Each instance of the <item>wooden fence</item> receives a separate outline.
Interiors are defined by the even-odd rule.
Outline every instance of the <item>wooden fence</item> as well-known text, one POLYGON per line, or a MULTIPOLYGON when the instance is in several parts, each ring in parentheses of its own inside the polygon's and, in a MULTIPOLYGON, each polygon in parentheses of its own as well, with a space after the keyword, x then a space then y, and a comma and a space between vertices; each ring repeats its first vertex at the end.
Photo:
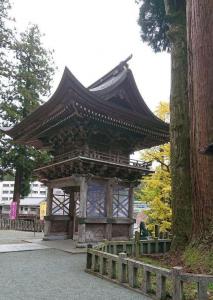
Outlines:
MULTIPOLYGON (((213 283, 213 276, 184 273, 181 267, 175 267, 171 269, 167 269, 144 263, 128 257, 126 252, 122 252, 118 253, 121 242, 108 242, 99 245, 93 248, 89 244, 87 251, 87 260, 86 271, 92 274, 109 280, 151 297, 151 298, 159 300, 167 299, 180 300, 186 299, 183 292, 184 285, 188 283, 196 283, 197 295, 194 299, 203 300, 208 300, 208 286, 213 283), (109 248, 114 250, 112 252, 117 254, 108 253, 109 248), (116 249, 114 248, 117 243, 116 249)), ((132 245, 131 242, 125 242, 122 247, 128 249, 127 245, 132 245)), ((159 244, 159 241, 151 241, 154 243, 159 244)), ((142 245, 145 241, 141 241, 142 245)))
POLYGON ((44 228, 44 224, 38 220, 23 220, 19 219, 15 220, 6 219, 2 218, 1 220, 0 218, 0 230, 12 230, 23 231, 42 232, 44 228))
POLYGON ((129 256, 133 256, 138 257, 142 255, 145 255, 163 253, 169 251, 171 244, 171 240, 165 239, 143 240, 138 241, 134 239, 133 239, 129 241, 109 241, 105 240, 103 244, 100 244, 94 248, 94 249, 117 255, 121 252, 125 252, 129 256))

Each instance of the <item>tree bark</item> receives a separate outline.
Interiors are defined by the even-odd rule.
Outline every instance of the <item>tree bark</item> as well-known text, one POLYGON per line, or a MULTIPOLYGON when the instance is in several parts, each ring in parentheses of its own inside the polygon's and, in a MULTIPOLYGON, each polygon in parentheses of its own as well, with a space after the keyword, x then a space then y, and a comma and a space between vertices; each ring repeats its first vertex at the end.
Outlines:
POLYGON ((168 1, 165 1, 165 6, 167 14, 170 17, 171 21, 169 33, 169 37, 171 44, 171 85, 170 108, 170 131, 171 153, 171 167, 172 189, 172 229, 174 238, 173 239, 172 249, 174 250, 184 248, 190 239, 192 214, 191 203, 191 191, 190 168, 190 152, 189 129, 189 114, 187 88, 187 55, 186 32, 186 13, 185 6, 177 11, 174 5, 168 5, 168 1))
POLYGON ((16 218, 18 218, 19 212, 20 199, 21 191, 22 172, 21 168, 17 167, 16 169, 15 176, 14 190, 13 197, 13 202, 16 202, 17 203, 16 214, 16 218))
POLYGON ((213 142, 213 0, 187 0, 187 31, 188 53, 188 63, 189 67, 188 72, 189 99, 190 111, 190 128, 191 150, 191 168, 192 184, 193 200, 192 204, 193 214, 192 236, 193 240, 200 240, 212 238, 213 214, 213 156, 206 156, 200 153, 200 150, 213 142))

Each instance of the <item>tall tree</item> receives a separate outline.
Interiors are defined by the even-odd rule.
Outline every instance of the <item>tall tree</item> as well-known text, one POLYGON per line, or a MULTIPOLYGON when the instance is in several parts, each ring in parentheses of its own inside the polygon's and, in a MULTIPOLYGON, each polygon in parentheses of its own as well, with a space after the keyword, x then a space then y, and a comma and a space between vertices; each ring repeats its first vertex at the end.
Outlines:
POLYGON ((140 16, 138 21, 142 31, 142 39, 147 42, 156 52, 166 50, 171 51, 171 85, 170 108, 171 164, 172 188, 173 228, 174 239, 173 240, 173 249, 185 246, 190 238, 191 230, 191 221, 192 217, 191 206, 191 186, 190 177, 189 128, 187 86, 187 55, 186 32, 186 5, 185 0, 143 0, 140 9, 140 16))
POLYGON ((207 240, 213 241, 213 156, 206 156, 201 154, 200 150, 213 142, 213 53, 213 0, 188 0, 187 5, 188 55, 189 71, 188 69, 189 89, 190 117, 191 153, 191 167, 193 194, 193 240, 207 240))
MULTIPOLYGON (((10 89, 11 79, 13 73, 13 69, 12 58, 14 54, 14 30, 12 30, 13 22, 9 15, 9 13, 11 6, 9 0, 0 0, 0 127, 2 123, 3 112, 1 108, 1 103, 7 99, 8 91, 10 89)), ((3 179, 3 174, 4 168, 2 159, 6 150, 2 141, 3 134, 0 131, 0 179, 3 179)))
POLYGON ((8 51, 12 49, 13 41, 13 33, 11 29, 10 23, 11 19, 9 16, 9 11, 11 7, 10 4, 9 0, 0 0, 0 91, 2 91, 2 89, 5 84, 4 79, 5 77, 9 77, 10 73, 10 69, 11 65, 9 63, 10 59, 9 58, 8 51))
MULTIPOLYGON (((149 204, 149 209, 146 213, 148 217, 147 221, 148 229, 154 232, 155 226, 156 224, 160 226, 160 232, 171 231, 171 185, 170 162, 170 143, 163 145, 159 146, 149 149, 141 151, 141 159, 148 162, 153 162, 158 163, 153 174, 145 177, 142 181, 141 188, 136 191, 136 197, 140 200, 149 204)), ((155 112, 158 117, 165 121, 168 121, 169 113, 169 103, 165 102, 160 102, 155 112)))
MULTIPOLYGON (((52 52, 45 49, 41 42, 41 34, 37 25, 32 25, 23 33, 21 33, 20 38, 15 42, 16 67, 13 76, 13 83, 12 87, 9 91, 9 96, 1 104, 1 109, 3 112, 3 117, 7 125, 12 125, 18 122, 24 118, 35 109, 43 102, 42 97, 48 95, 50 91, 51 82, 54 72, 54 66, 52 58, 52 52)), ((24 146, 14 145, 9 138, 4 137, 1 141, 3 143, 4 147, 2 151, 2 161, 4 168, 15 170, 15 180, 13 200, 19 204, 20 196, 26 196, 29 192, 29 182, 31 178, 33 168, 43 159, 48 159, 46 154, 24 146)))

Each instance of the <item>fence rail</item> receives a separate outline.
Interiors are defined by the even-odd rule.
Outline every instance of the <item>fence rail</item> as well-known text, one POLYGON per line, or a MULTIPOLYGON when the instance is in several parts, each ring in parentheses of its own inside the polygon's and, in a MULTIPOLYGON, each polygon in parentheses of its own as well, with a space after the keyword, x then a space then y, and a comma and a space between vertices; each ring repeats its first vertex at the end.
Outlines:
POLYGON ((44 224, 42 223, 38 220, 23 220, 19 219, 15 220, 6 219, 2 218, 1 220, 0 218, 0 230, 10 230, 29 231, 38 232, 42 232, 44 228, 44 224))
MULTIPOLYGON (((184 284, 189 282, 197 284, 197 300, 208 300, 208 285, 213 283, 213 276, 184 273, 182 267, 175 267, 171 269, 168 269, 155 266, 138 261, 127 256, 133 252, 127 254, 128 251, 118 253, 121 248, 114 248, 122 245, 122 242, 105 242, 93 248, 89 244, 87 251, 87 260, 86 271, 90 273, 120 284, 158 300, 169 299, 166 297, 170 294, 170 299, 177 300, 181 300, 185 299, 183 293, 184 284), (111 249, 113 253, 108 253, 111 249)), ((131 241, 129 242, 123 242, 123 249, 127 249, 129 245, 133 245, 131 241)), ((142 244, 148 241, 141 241, 142 244)), ((156 241, 152 241, 152 242, 157 244, 156 241)))

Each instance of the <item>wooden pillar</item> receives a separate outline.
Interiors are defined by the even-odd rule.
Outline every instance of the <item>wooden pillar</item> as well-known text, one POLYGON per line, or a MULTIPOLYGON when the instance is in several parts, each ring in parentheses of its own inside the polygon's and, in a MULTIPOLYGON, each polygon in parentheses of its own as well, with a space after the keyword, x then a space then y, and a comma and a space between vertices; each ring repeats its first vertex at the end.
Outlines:
POLYGON ((72 190, 70 191, 70 195, 69 212, 70 219, 69 224, 69 230, 68 234, 70 238, 73 238, 73 236, 75 232, 75 203, 74 194, 74 190, 72 190))
MULTIPOLYGON (((52 209, 53 193, 53 188, 49 187, 48 188, 47 195, 47 199, 46 216, 48 217, 52 215, 52 209)), ((44 238, 50 234, 51 230, 51 221, 49 220, 45 220, 44 225, 44 238)))
MULTIPOLYGON (((134 202, 133 204, 134 198, 134 191, 133 186, 130 186, 129 191, 129 202, 128 217, 131 219, 133 219, 133 212, 134 206, 133 207, 134 202)), ((129 238, 132 238, 133 236, 133 234, 134 224, 130 224, 129 229, 129 238)))
POLYGON ((48 216, 52 215, 52 209, 53 193, 53 188, 49 187, 48 186, 47 197, 47 202, 46 215, 48 216))
MULTIPOLYGON (((82 218, 86 218, 87 200, 87 182, 85 177, 83 177, 81 178, 80 189, 80 198, 79 213, 79 217, 82 218)), ((86 224, 79 224, 78 227, 78 242, 81 243, 86 243, 86 224)))
MULTIPOLYGON (((106 204, 106 212, 107 218, 111 219, 113 216, 113 181, 109 179, 107 187, 106 204)), ((106 235, 105 237, 107 240, 111 240, 112 238, 112 223, 107 223, 106 226, 106 235)))

